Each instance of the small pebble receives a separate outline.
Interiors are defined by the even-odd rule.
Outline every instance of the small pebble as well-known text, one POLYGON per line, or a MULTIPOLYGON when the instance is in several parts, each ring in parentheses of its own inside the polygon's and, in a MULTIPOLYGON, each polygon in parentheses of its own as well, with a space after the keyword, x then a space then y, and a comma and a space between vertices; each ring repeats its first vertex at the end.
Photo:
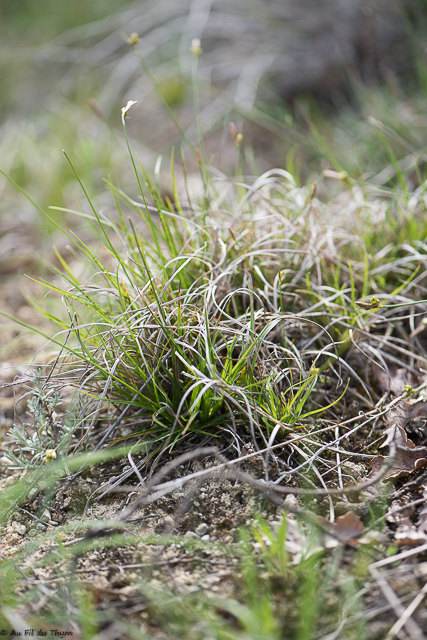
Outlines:
POLYGON ((30 537, 35 537, 37 534, 38 533, 36 529, 30 529, 29 534, 30 537))
POLYGON ((296 497, 292 494, 288 494, 288 495, 285 499, 285 505, 290 506, 288 507, 294 508, 298 507, 298 501, 296 497))
POLYGON ((208 541, 210 539, 210 535, 208 534, 204 534, 206 535, 201 536, 201 540, 204 541, 208 541))
POLYGON ((191 538, 197 538, 199 537, 195 532, 191 531, 187 531, 184 537, 191 538))
POLYGON ((16 533, 20 535, 24 535, 26 533, 26 529, 25 525, 15 521, 13 521, 10 526, 6 529, 6 533, 16 533))
POLYGON ((45 481, 43 480, 39 482, 38 485, 39 490, 43 491, 44 490, 48 488, 48 483, 45 481))
POLYGON ((209 530, 209 526, 207 524, 203 522, 198 525, 195 531, 195 533, 201 537, 205 535, 208 531, 209 530))
POLYGON ((8 543, 14 545, 20 542, 21 538, 20 537, 17 533, 10 533, 8 537, 8 543))

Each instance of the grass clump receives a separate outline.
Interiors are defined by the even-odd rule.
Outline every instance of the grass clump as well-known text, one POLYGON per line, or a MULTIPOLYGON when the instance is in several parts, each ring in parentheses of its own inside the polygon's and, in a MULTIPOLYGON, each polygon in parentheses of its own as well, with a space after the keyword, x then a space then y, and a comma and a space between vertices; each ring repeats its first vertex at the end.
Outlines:
MULTIPOLYGON (((138 165, 127 142, 140 194, 135 200, 108 182, 117 211, 109 217, 98 212, 80 181, 91 211, 83 214, 99 242, 98 249, 67 233, 74 246, 72 253, 87 266, 90 276, 86 282, 78 278, 61 255, 62 279, 57 285, 43 284, 63 297, 71 323, 65 332, 66 322, 49 314, 67 337, 62 355, 55 363, 58 379, 65 379, 88 398, 74 425, 74 452, 84 443, 97 442, 96 449, 114 437, 142 439, 146 445, 162 442, 167 448, 194 433, 217 437, 225 424, 239 443, 241 430, 247 430, 256 446, 298 428, 311 428, 319 417, 340 401, 351 379, 348 395, 372 409, 379 396, 372 384, 372 362, 387 372, 391 364, 412 371, 425 357, 405 337, 416 328, 423 307, 426 249, 422 240, 396 245, 389 242, 396 230, 396 213, 405 206, 406 193, 379 200, 350 180, 334 200, 324 203, 316 197, 316 187, 298 187, 290 172, 275 169, 247 184, 212 172, 207 182, 206 167, 201 170, 204 193, 198 204, 188 191, 184 164, 182 186, 177 185, 172 161, 172 190, 174 202, 163 196, 157 176, 153 183, 138 165), (350 216, 340 209, 347 198, 353 198, 350 216), (386 211, 385 224, 376 218, 377 210, 386 211), (96 423, 104 424, 102 437, 97 436, 96 423)), ((122 111, 123 126, 128 114, 132 101, 122 111)), ((400 226, 412 224, 406 216, 400 226)))
MULTIPOLYGON (((69 273, 63 274, 71 287, 60 290, 74 324, 72 329, 75 345, 70 351, 73 362, 80 361, 81 376, 75 383, 96 402, 107 398, 115 407, 124 406, 140 426, 140 435, 172 442, 193 429, 203 432, 227 421, 235 430, 245 423, 253 433, 269 433, 279 421, 289 426, 305 419, 306 405, 319 377, 321 354, 304 349, 304 343, 315 337, 321 326, 317 309, 325 308, 315 293, 309 291, 305 302, 297 291, 299 286, 306 286, 306 273, 303 264, 307 260, 304 219, 287 220, 271 202, 258 213, 255 208, 278 187, 294 206, 295 187, 289 175, 279 186, 272 174, 266 177, 267 189, 261 181, 248 202, 237 215, 223 213, 221 190, 209 194, 210 212, 202 211, 176 213, 159 208, 155 220, 149 206, 138 205, 118 193, 142 220, 142 224, 136 221, 100 223, 111 257, 108 268, 85 247, 86 256, 95 272, 88 285, 76 282, 69 273), (122 245, 120 252, 113 244, 111 230, 115 231, 122 245)), ((343 297, 338 291, 331 299, 343 297)))

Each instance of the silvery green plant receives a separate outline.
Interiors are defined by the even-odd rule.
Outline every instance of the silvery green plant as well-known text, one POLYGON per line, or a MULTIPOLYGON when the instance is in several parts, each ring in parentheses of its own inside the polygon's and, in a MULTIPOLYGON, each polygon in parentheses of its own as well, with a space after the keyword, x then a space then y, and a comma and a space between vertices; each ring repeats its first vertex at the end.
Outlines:
POLYGON ((8 434, 16 443, 16 448, 5 453, 3 459, 12 469, 29 469, 50 462, 56 458, 58 452, 66 452, 73 430, 65 421, 63 415, 57 411, 62 402, 62 396, 52 383, 45 382, 42 371, 37 371, 35 375, 33 384, 28 393, 22 397, 28 397, 28 412, 32 417, 32 421, 23 423, 22 426, 13 425, 8 434))

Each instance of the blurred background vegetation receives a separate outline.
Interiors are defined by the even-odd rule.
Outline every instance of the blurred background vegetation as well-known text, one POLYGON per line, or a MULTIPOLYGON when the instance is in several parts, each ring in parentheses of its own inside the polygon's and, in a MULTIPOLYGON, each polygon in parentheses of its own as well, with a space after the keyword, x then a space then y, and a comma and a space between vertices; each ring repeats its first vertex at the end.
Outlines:
MULTIPOLYGON (((102 179, 109 176, 132 196, 133 182, 120 124, 120 108, 130 99, 140 101, 127 125, 133 147, 150 175, 159 154, 163 154, 162 185, 167 193, 171 146, 179 147, 183 140, 166 108, 165 101, 174 109, 188 138, 197 146, 203 135, 207 158, 218 170, 255 175, 274 166, 286 167, 299 182, 312 179, 324 169, 345 170, 352 178, 384 188, 400 179, 400 168, 405 172, 406 188, 415 189, 421 184, 427 148, 426 65, 427 6, 424 0, 162 0, 76 0, 72 3, 49 0, 3 0, 0 7, 0 77, 0 167, 40 205, 85 209, 80 187, 61 150, 67 150, 91 196, 107 213, 110 202, 102 179), (228 127, 232 120, 243 134, 242 165, 228 127), (199 59, 189 51, 194 38, 200 38, 203 53, 199 59), (134 48, 125 41, 134 32, 141 39, 134 48)), ((8 311, 33 317, 24 300, 35 286, 19 276, 25 273, 50 274, 51 244, 65 245, 31 203, 2 177, 0 181, 0 299, 8 311)), ((52 217, 66 228, 82 223, 74 216, 51 210, 52 217)), ((190 153, 186 153, 190 173, 198 169, 190 153)))

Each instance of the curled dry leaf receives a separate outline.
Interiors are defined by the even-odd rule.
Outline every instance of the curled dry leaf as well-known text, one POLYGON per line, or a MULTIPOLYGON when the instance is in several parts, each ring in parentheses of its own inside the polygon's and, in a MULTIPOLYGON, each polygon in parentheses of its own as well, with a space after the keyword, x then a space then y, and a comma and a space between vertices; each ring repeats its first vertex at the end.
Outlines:
POLYGON ((425 430, 425 426, 427 419, 427 403, 420 399, 407 401, 394 408, 388 413, 387 421, 391 427, 395 425, 404 429, 406 433, 412 434, 416 434, 424 438, 427 436, 427 432, 425 430))
POLYGON ((389 392, 396 396, 401 395, 405 386, 417 386, 419 381, 413 373, 404 368, 399 368, 393 363, 389 363, 387 370, 376 364, 372 364, 372 372, 373 376, 376 381, 381 392, 389 392))
MULTIPOLYGON (((420 440, 425 441, 424 431, 425 420, 427 416, 427 402, 419 401, 405 402, 391 410, 388 415, 387 420, 390 426, 385 431, 387 438, 382 447, 389 445, 394 439, 396 451, 390 467, 385 474, 384 479, 404 477, 427 465, 427 446, 417 445, 407 436, 407 432, 416 435, 420 440)), ((378 473, 388 458, 380 455, 371 460, 372 471, 368 477, 372 477, 378 473)))
MULTIPOLYGON (((427 447, 421 446, 416 447, 412 441, 408 439, 407 441, 408 445, 400 444, 396 443, 396 453, 390 467, 383 477, 383 479, 398 478, 406 476, 427 465, 427 447)), ((388 462, 388 458, 380 455, 372 459, 370 463, 372 470, 368 477, 369 478, 378 474, 384 464, 388 462)))

